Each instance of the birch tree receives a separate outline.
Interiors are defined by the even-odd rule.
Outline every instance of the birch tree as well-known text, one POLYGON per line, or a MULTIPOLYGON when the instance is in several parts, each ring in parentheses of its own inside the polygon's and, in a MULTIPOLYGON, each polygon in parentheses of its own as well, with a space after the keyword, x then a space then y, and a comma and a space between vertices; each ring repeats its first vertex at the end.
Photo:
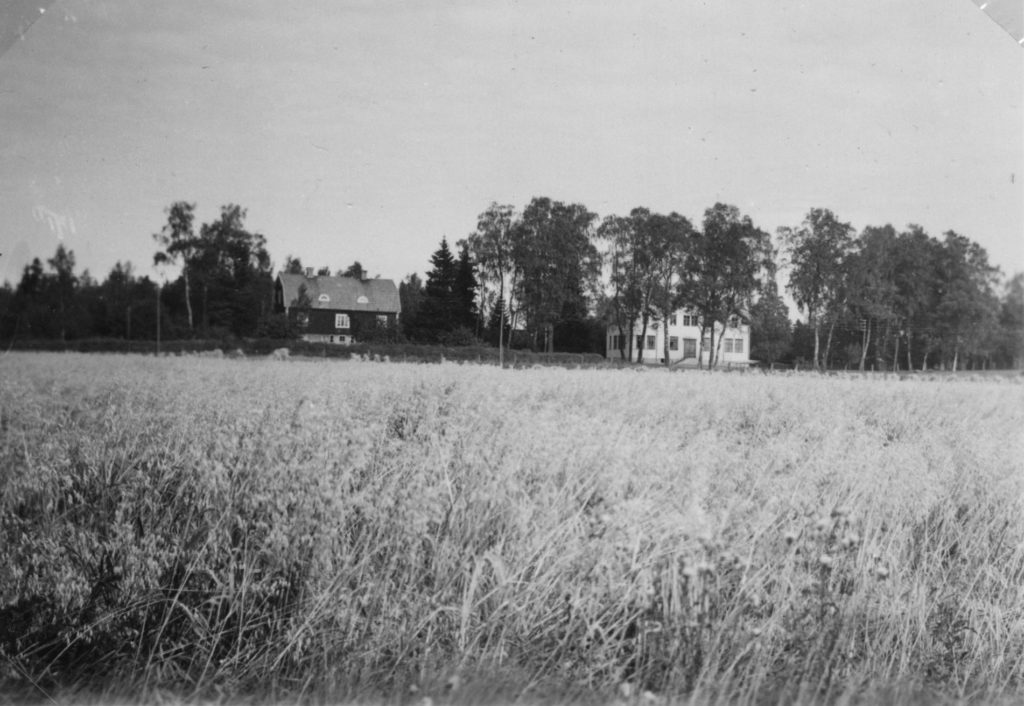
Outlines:
MULTIPOLYGON (((514 331, 516 307, 515 295, 518 285, 519 272, 513 255, 514 244, 513 231, 516 221, 516 213, 513 206, 494 202, 478 216, 477 230, 466 238, 470 253, 480 270, 485 286, 497 287, 502 319, 506 318, 514 331)), ((506 343, 504 335, 506 327, 500 324, 498 334, 499 364, 503 369, 506 343)))
POLYGON ((185 287, 185 300, 190 333, 194 328, 194 318, 191 300, 190 279, 190 271, 199 248, 199 242, 194 231, 194 217, 195 204, 178 200, 165 210, 167 221, 160 233, 154 234, 153 237, 162 249, 154 255, 154 265, 170 264, 174 265, 181 264, 185 287))
POLYGON ((788 289, 801 309, 807 314, 808 322, 814 334, 814 367, 820 370, 824 365, 820 342, 822 322, 826 316, 836 314, 843 290, 844 281, 842 265, 853 244, 852 236, 853 230, 850 224, 842 222, 828 209, 812 208, 801 225, 795 228, 783 227, 778 231, 786 251, 790 272, 788 289))

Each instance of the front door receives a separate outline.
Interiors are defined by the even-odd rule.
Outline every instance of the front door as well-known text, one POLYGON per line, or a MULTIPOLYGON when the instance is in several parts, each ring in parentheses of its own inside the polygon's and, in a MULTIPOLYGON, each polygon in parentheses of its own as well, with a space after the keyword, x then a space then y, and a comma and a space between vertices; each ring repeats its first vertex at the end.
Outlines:
POLYGON ((697 357, 697 351, 696 347, 697 339, 683 338, 683 358, 685 359, 697 357))

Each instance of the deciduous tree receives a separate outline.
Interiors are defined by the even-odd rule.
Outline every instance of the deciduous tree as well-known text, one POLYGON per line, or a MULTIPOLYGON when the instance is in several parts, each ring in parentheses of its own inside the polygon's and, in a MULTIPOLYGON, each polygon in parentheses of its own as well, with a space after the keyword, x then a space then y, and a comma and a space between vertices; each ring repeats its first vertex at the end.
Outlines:
POLYGON ((708 365, 713 368, 717 363, 718 348, 715 338, 715 322, 725 324, 733 315, 746 319, 755 296, 766 279, 775 275, 769 234, 756 227, 748 216, 742 215, 737 207, 720 202, 705 211, 702 231, 694 233, 681 284, 681 300, 698 315, 701 331, 701 346, 707 337, 708 365))
MULTIPOLYGON (((479 269, 483 285, 497 290, 497 306, 500 307, 499 320, 506 321, 508 326, 513 326, 516 303, 514 298, 518 285, 519 272, 514 257, 514 241, 513 228, 516 222, 516 216, 514 206, 493 203, 478 216, 477 230, 466 238, 469 250, 479 269)), ((496 326, 499 352, 499 365, 504 366, 506 326, 496 326)), ((496 317, 492 309, 491 320, 496 317)))
POLYGON ((591 238, 591 225, 597 216, 580 204, 567 204, 544 197, 534 197, 524 211, 514 231, 513 258, 521 274, 517 295, 525 314, 526 323, 536 349, 538 340, 543 337, 543 348, 547 353, 554 350, 553 330, 566 305, 584 304, 588 292, 595 291, 600 269, 600 256, 591 238))
POLYGON ((165 210, 167 221, 160 233, 154 234, 153 237, 162 249, 154 255, 154 265, 173 264, 181 264, 185 287, 185 299, 189 330, 194 331, 194 320, 191 299, 190 272, 200 244, 194 230, 195 204, 178 200, 165 210))
POLYGON ((853 244, 852 237, 853 230, 849 223, 842 222, 828 209, 812 208, 801 225, 795 228, 785 227, 778 229, 787 255, 790 271, 788 288, 799 307, 806 312, 809 324, 814 332, 814 366, 819 369, 824 366, 824 358, 821 354, 820 336, 823 319, 827 316, 835 316, 841 307, 844 281, 843 263, 853 244))

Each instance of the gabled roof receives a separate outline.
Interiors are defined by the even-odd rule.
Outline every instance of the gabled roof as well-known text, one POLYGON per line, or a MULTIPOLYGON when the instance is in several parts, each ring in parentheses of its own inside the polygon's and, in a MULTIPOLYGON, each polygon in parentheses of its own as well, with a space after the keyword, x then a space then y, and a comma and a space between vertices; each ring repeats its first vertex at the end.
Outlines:
POLYGON ((362 280, 352 277, 317 276, 307 277, 302 274, 281 273, 277 277, 282 286, 284 303, 286 307, 294 306, 298 299, 300 287, 304 285, 313 309, 399 313, 401 309, 398 289, 393 281, 388 279, 370 279, 362 280))

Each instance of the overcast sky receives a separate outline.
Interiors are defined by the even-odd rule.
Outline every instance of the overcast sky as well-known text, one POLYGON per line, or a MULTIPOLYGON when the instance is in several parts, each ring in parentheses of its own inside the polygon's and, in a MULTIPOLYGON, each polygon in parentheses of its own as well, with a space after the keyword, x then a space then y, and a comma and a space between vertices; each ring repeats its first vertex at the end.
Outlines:
POLYGON ((980 242, 1006 274, 1024 270, 1024 49, 970 0, 629 2, 526 0, 404 2, 193 0, 155 3, 138 0, 12 0, 0 21, 0 280, 16 281, 31 257, 50 258, 61 239, 99 280, 119 261, 132 261, 138 274, 152 274, 153 235, 165 223, 164 209, 176 199, 196 202, 199 221, 212 221, 229 201, 248 208, 248 228, 263 233, 277 266, 291 253, 308 265, 341 268, 358 259, 371 273, 395 279, 426 270, 442 235, 454 242, 474 229, 477 215, 493 201, 523 206, 535 195, 582 203, 603 217, 639 206, 683 213, 696 223, 716 200, 736 205, 765 231, 799 224, 809 207, 828 207, 855 226, 919 223, 937 237, 950 228, 980 242))

